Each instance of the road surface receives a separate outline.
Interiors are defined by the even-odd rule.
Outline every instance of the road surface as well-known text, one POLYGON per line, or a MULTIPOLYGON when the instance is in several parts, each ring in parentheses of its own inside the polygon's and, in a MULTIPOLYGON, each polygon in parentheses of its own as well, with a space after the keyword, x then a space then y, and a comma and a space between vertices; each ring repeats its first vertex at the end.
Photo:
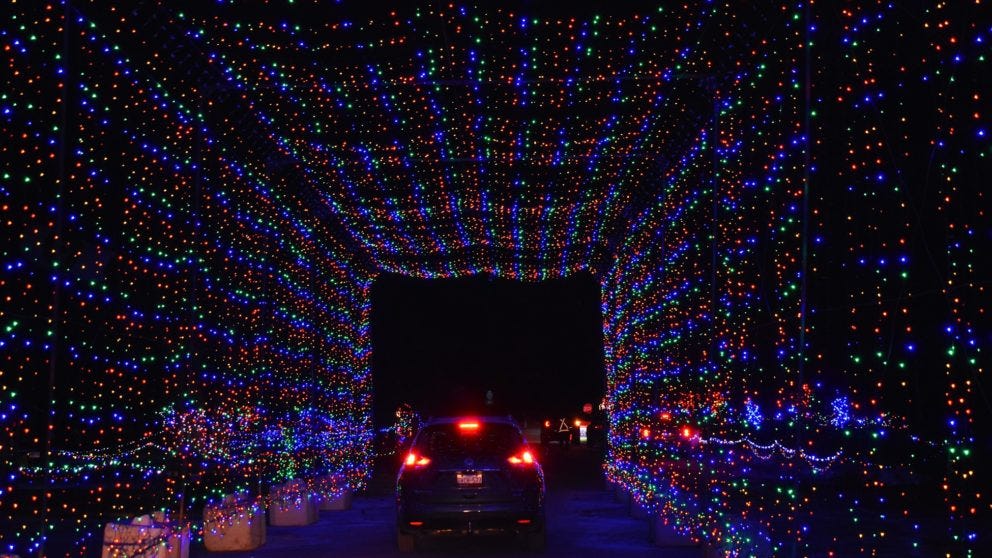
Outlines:
POLYGON ((703 555, 699 549, 691 547, 656 547, 649 541, 648 521, 631 517, 627 504, 619 500, 603 481, 601 470, 602 454, 583 447, 565 450, 553 445, 541 454, 547 485, 547 550, 542 554, 526 551, 514 537, 486 536, 452 537, 429 541, 413 555, 398 553, 395 538, 395 510, 392 490, 395 471, 381 463, 367 491, 356 496, 351 509, 346 511, 322 511, 316 524, 303 527, 268 527, 267 544, 252 552, 215 554, 207 552, 202 546, 194 546, 192 554, 197 557, 220 556, 227 558, 327 557, 384 558, 419 556, 446 557, 476 556, 490 558, 529 556, 543 556, 547 558, 613 557, 618 558, 697 558, 703 555))

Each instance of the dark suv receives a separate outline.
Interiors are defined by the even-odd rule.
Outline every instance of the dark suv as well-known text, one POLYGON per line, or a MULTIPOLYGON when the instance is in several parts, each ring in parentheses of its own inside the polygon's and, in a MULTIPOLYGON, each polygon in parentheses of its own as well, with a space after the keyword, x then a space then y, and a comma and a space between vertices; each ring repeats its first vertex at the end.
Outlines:
POLYGON ((512 419, 493 417, 432 419, 421 428, 402 464, 397 481, 397 537, 399 549, 405 552, 413 551, 420 536, 439 533, 469 534, 496 531, 515 533, 522 537, 531 550, 543 550, 545 542, 544 478, 534 450, 529 447, 519 427, 512 419))
POLYGON ((547 419, 543 421, 541 431, 541 444, 545 446, 552 442, 558 442, 561 446, 566 447, 572 442, 572 430, 566 418, 557 418, 555 419, 547 419))

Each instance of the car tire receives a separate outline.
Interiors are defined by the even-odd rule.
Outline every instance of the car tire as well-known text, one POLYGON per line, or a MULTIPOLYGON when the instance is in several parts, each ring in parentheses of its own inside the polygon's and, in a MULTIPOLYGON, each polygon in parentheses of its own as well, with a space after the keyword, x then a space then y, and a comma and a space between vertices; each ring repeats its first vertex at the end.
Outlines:
POLYGON ((534 552, 543 553, 546 547, 546 529, 543 527, 538 531, 525 534, 525 543, 527 550, 534 552))
POLYGON ((411 553, 415 551, 417 546, 417 541, 415 536, 411 534, 405 533, 397 529, 397 546, 400 553, 411 553))

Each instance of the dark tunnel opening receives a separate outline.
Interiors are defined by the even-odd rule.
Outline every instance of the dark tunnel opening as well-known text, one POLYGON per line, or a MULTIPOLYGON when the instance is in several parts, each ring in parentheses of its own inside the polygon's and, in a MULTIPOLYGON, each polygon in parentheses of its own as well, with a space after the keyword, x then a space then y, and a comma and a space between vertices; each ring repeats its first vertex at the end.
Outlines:
POLYGON ((371 334, 372 338, 373 410, 377 428, 387 427, 393 420, 396 407, 405 402, 423 416, 464 413, 511 414, 522 423, 545 415, 576 413, 585 403, 598 403, 603 396, 605 380, 599 284, 591 274, 581 273, 562 279, 531 283, 493 278, 485 275, 457 279, 425 280, 390 274, 379 276, 372 286, 371 334), (493 393, 491 405, 486 402, 487 390, 493 393))

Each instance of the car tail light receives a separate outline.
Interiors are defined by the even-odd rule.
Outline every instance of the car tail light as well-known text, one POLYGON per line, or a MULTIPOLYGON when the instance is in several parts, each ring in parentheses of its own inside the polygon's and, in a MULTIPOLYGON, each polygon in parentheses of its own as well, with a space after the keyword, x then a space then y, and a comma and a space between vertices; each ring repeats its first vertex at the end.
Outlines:
POLYGON ((521 452, 508 458, 508 462, 515 465, 527 465, 532 464, 536 462, 532 453, 528 449, 521 452))
POLYGON ((431 461, 431 459, 425 456, 419 455, 411 451, 407 456, 405 460, 405 465, 411 467, 422 467, 428 465, 431 461))

